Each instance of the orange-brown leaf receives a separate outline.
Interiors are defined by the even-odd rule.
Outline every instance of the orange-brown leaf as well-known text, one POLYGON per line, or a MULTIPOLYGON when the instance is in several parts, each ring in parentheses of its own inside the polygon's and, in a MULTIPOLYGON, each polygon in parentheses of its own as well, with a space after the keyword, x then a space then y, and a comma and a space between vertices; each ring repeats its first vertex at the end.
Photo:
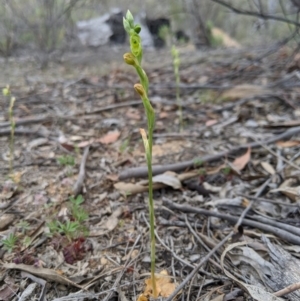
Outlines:
POLYGON ((120 136, 120 132, 117 130, 113 131, 111 131, 106 134, 106 135, 99 139, 99 143, 100 142, 104 144, 110 144, 115 142, 116 141, 117 141, 120 136))
MULTIPOLYGON (((155 277, 158 296, 165 297, 167 297, 171 295, 174 291, 176 287, 176 283, 171 282, 171 279, 166 270, 163 270, 155 277)), ((152 293, 153 291, 151 278, 145 280, 146 286, 144 293, 145 296, 153 296, 152 293)), ((142 300, 137 300, 140 301, 142 300)))
POLYGON ((251 148, 248 148, 247 152, 243 155, 240 157, 236 158, 232 164, 235 169, 239 171, 240 171, 245 168, 245 167, 250 160, 251 156, 251 148))

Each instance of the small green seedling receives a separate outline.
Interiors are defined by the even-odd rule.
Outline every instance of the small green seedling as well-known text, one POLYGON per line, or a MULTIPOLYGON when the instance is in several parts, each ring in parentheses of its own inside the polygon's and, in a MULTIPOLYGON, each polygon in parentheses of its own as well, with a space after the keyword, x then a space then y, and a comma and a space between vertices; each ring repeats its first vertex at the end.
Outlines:
POLYGON ((129 139, 125 139, 120 146, 119 151, 121 152, 119 153, 124 153, 125 152, 129 145, 129 139))
POLYGON ((6 239, 2 239, 1 241, 3 244, 3 248, 9 252, 10 253, 15 249, 16 245, 18 239, 16 235, 12 233, 10 233, 6 239))
POLYGON ((131 53, 125 53, 123 57, 126 63, 134 67, 140 79, 140 83, 135 84, 134 88, 141 98, 144 106, 147 118, 148 130, 148 134, 144 129, 140 129, 140 131, 144 145, 146 156, 148 171, 149 193, 149 205, 150 227, 151 258, 151 280, 154 298, 158 298, 155 275, 155 223, 154 208, 153 193, 152 170, 152 156, 153 134, 155 123, 155 113, 148 97, 148 86, 149 84, 147 76, 141 65, 143 53, 141 39, 139 35, 142 27, 138 24, 134 24, 134 19, 130 11, 128 10, 126 15, 123 19, 123 25, 130 38, 130 45, 131 53))
POLYGON ((175 77, 176 85, 176 99, 179 113, 180 131, 184 130, 183 129, 183 121, 182 108, 182 104, 180 94, 180 80, 179 69, 180 63, 179 52, 175 46, 173 44, 171 51, 172 56, 173 60, 173 68, 175 77))
POLYGON ((197 158, 193 160, 193 163, 195 167, 199 167, 203 164, 203 160, 199 158, 197 158))
POLYGON ((198 174, 201 176, 205 176, 207 172, 205 168, 201 168, 198 170, 198 174))
POLYGON ((80 229, 80 225, 78 221, 73 221, 67 220, 65 223, 57 222, 58 224, 58 232, 65 235, 68 239, 70 241, 79 236, 80 229))
POLYGON ((59 232, 59 226, 56 220, 52 220, 54 221, 51 221, 47 223, 47 227, 49 228, 50 233, 47 234, 50 236, 51 236, 58 232, 59 232))
POLYGON ((9 86, 8 86, 2 90, 3 95, 9 97, 10 97, 9 114, 9 120, 11 129, 10 144, 10 153, 9 164, 10 174, 12 177, 13 173, 13 169, 14 153, 14 136, 16 124, 14 118, 13 114, 13 110, 16 99, 15 97, 11 96, 11 91, 9 86))
POLYGON ((226 167, 222 169, 223 174, 226 176, 230 174, 231 172, 231 168, 230 167, 226 167))
POLYGON ((47 225, 50 232, 50 236, 54 235, 57 233, 65 235, 68 239, 70 241, 77 238, 81 236, 88 236, 88 230, 83 224, 88 218, 88 214, 81 206, 84 201, 82 195, 79 195, 75 198, 70 196, 70 204, 69 208, 72 216, 71 219, 63 223, 59 221, 50 221, 47 225))
POLYGON ((69 166, 73 167, 75 164, 75 160, 74 156, 68 155, 63 155, 65 156, 58 157, 57 160, 60 165, 65 166, 69 166))
POLYGON ((82 195, 78 195, 76 198, 72 197, 70 197, 71 205, 72 203, 70 210, 71 208, 71 213, 74 219, 80 223, 81 223, 87 220, 88 218, 88 213, 80 206, 84 201, 82 195))
POLYGON ((21 230, 22 234, 26 234, 24 233, 30 229, 30 224, 26 221, 20 221, 16 226, 17 228, 21 230))
POLYGON ((26 236, 25 236, 22 242, 23 246, 27 248, 29 247, 32 241, 32 239, 30 237, 26 236))

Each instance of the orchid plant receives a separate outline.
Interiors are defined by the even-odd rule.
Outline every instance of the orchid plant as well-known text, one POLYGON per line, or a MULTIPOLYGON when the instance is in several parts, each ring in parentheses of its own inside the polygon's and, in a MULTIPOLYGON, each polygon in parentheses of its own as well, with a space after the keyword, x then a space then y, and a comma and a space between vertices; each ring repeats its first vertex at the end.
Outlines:
POLYGON ((141 98, 144 106, 147 119, 148 129, 147 127, 148 133, 144 129, 140 129, 140 131, 144 145, 146 156, 148 171, 149 193, 149 205, 150 227, 151 255, 151 279, 154 299, 158 297, 155 275, 155 222, 154 207, 153 192, 152 169, 152 156, 153 134, 155 123, 155 113, 148 97, 148 89, 149 83, 147 75, 141 65, 143 53, 141 38, 139 34, 141 30, 141 26, 134 23, 134 19, 129 9, 123 19, 123 25, 130 38, 130 46, 131 52, 125 53, 123 57, 126 63, 134 67, 140 79, 140 83, 135 84, 134 88, 141 98))

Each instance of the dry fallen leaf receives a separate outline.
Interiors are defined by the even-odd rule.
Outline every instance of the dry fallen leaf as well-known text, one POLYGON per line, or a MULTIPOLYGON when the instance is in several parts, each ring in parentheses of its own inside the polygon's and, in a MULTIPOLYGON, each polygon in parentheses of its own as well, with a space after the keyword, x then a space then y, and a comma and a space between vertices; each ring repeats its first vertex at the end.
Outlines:
MULTIPOLYGON (((171 278, 166 270, 162 270, 159 274, 156 275, 156 283, 158 296, 165 297, 167 297, 171 295, 174 291, 176 287, 176 283, 171 282, 171 278)), ((152 283, 151 278, 145 280, 146 287, 144 293, 141 295, 148 296, 152 296, 152 283)), ((140 296, 138 301, 141 301, 145 299, 140 300, 140 296)))
POLYGON ((208 127, 215 125, 217 122, 218 124, 218 120, 214 119, 212 119, 207 121, 206 121, 205 125, 208 127))
POLYGON ((243 155, 235 159, 231 166, 233 166, 235 170, 240 171, 245 168, 245 167, 250 160, 251 158, 251 148, 248 148, 247 152, 243 155))
POLYGON ((18 292, 20 285, 15 284, 15 279, 11 277, 7 276, 6 276, 4 280, 5 284, 1 285, 0 292, 0 301, 11 300, 13 300, 13 296, 18 292))
POLYGON ((270 175, 274 175, 276 172, 272 165, 270 163, 266 162, 261 162, 261 164, 265 171, 267 171, 270 175))
POLYGON ((278 141, 277 140, 276 145, 282 148, 288 148, 292 147, 299 146, 300 142, 300 141, 296 140, 289 140, 287 141, 278 141))
POLYGON ((253 97, 256 95, 261 95, 266 94, 271 92, 267 87, 259 85, 247 84, 242 84, 234 87, 225 91, 221 94, 222 99, 231 100, 235 100, 248 97, 253 97))
POLYGON ((164 173, 153 177, 153 183, 162 183, 175 189, 181 189, 182 187, 181 183, 177 176, 178 175, 174 172, 168 171, 164 173))
POLYGON ((295 185, 295 179, 291 179, 293 178, 285 180, 282 184, 281 184, 279 188, 271 190, 270 189, 270 193, 277 192, 281 192, 294 202, 296 202, 300 200, 300 186, 297 186, 295 187, 291 185, 295 185))
POLYGON ((106 135, 99 139, 99 143, 100 142, 104 144, 110 144, 116 142, 120 136, 120 132, 117 130, 113 131, 111 131, 106 134, 106 135))
POLYGON ((33 266, 29 265, 21 264, 10 263, 6 263, 1 266, 6 269, 14 269, 24 271, 28 273, 32 274, 46 280, 67 285, 71 285, 81 289, 83 289, 83 287, 82 287, 74 282, 73 282, 67 278, 62 276, 56 271, 51 269, 45 268, 37 268, 33 266))

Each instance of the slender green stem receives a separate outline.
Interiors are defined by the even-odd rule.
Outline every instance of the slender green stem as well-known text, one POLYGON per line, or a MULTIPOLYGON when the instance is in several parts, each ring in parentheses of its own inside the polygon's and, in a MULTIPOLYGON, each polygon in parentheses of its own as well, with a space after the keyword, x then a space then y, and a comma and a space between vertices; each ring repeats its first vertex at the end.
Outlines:
POLYGON ((182 105, 180 95, 180 86, 179 88, 180 83, 179 72, 177 67, 176 78, 176 100, 178 105, 179 111, 179 116, 180 128, 181 132, 183 128, 183 122, 182 105))
POLYGON ((148 169, 149 197, 149 212, 150 228, 151 260, 151 277, 152 281, 153 295, 157 298, 156 293, 155 268, 155 260, 156 262, 155 254, 156 250, 155 231, 155 221, 154 204, 153 195, 152 162, 152 142, 150 142, 150 138, 152 135, 150 131, 149 132, 148 140, 146 140, 145 134, 143 135, 142 133, 142 136, 144 143, 146 153, 147 165, 148 169))
POLYGON ((15 125, 15 121, 13 115, 13 109, 15 101, 15 97, 11 97, 9 109, 9 117, 11 129, 10 146, 10 157, 9 161, 10 169, 10 173, 12 176, 13 170, 14 152, 14 139, 15 125))
POLYGON ((182 104, 180 96, 180 86, 179 88, 180 83, 179 66, 180 64, 179 53, 175 46, 173 46, 171 51, 173 58, 173 68, 175 77, 176 87, 176 101, 178 106, 179 116, 180 127, 180 131, 182 131, 183 127, 183 119, 182 108, 182 104))
POLYGON ((148 87, 149 85, 148 78, 145 72, 140 65, 138 65, 135 67, 140 79, 142 85, 145 90, 146 94, 148 94, 148 87))

